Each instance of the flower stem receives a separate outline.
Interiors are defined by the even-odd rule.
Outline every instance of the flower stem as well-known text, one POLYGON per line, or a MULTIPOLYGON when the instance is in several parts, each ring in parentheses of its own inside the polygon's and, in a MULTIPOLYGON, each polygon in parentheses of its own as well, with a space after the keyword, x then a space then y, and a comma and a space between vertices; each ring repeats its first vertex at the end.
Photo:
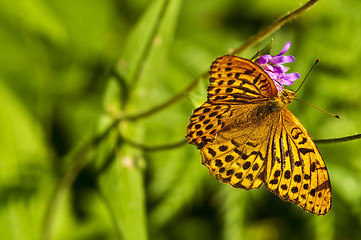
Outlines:
POLYGON ((125 120, 137 120, 154 114, 168 107, 182 99, 186 93, 190 92, 193 88, 197 86, 198 82, 202 79, 207 77, 209 73, 208 74, 208 71, 202 74, 197 78, 181 92, 177 94, 168 100, 143 112, 122 116, 121 118, 125 120))
POLYGON ((361 134, 357 134, 353 135, 345 137, 338 138, 326 139, 314 140, 315 143, 320 144, 325 144, 341 142, 345 142, 358 139, 361 139, 361 134))
MULTIPOLYGON (((278 19, 266 28, 247 40, 247 41, 230 53, 232 55, 239 54, 256 44, 271 34, 286 23, 302 14, 319 0, 310 0, 309 2, 297 9, 293 11, 278 19)), ((203 73, 189 84, 185 89, 173 97, 166 101, 143 112, 137 113, 132 115, 124 116, 125 119, 130 120, 138 120, 136 119, 147 117, 156 113, 181 100, 184 96, 186 94, 196 87, 199 81, 204 78, 207 78, 209 74, 207 69, 207 71, 203 73)))
POLYGON ((135 71, 134 75, 132 77, 129 82, 133 85, 136 85, 144 69, 144 66, 146 62, 153 47, 154 40, 159 31, 160 26, 164 19, 170 0, 164 0, 163 4, 157 17, 155 24, 152 28, 151 34, 149 36, 147 40, 146 38, 146 43, 144 49, 141 54, 141 56, 137 59, 135 71))
POLYGON ((168 144, 161 145, 155 146, 151 146, 140 143, 137 143, 132 141, 128 139, 124 139, 123 137, 124 142, 127 143, 132 146, 143 150, 144 151, 159 151, 172 149, 183 145, 188 142, 186 141, 188 140, 183 139, 177 142, 168 144))
POLYGON ((258 43, 271 34, 279 28, 286 23, 302 14, 315 4, 318 0, 310 0, 309 2, 297 9, 287 14, 273 22, 273 23, 266 28, 262 30, 252 37, 250 38, 243 44, 238 48, 234 50, 229 54, 233 55, 238 54, 253 46, 258 43))
POLYGON ((106 128, 100 135, 90 137, 80 144, 68 154, 67 154, 63 160, 64 162, 68 161, 72 163, 61 178, 52 195, 48 203, 44 219, 43 225, 42 240, 51 239, 51 235, 53 228, 53 224, 57 209, 59 204, 64 198, 79 173, 83 168, 86 164, 88 154, 92 149, 96 149, 97 145, 118 125, 119 121, 114 121, 111 125, 106 128))

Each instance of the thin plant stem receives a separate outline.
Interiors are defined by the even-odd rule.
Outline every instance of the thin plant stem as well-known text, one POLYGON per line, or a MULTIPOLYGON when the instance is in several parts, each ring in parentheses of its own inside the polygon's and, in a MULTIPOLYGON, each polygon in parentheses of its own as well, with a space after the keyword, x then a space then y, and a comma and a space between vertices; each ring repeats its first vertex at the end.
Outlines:
POLYGON ((202 79, 207 77, 209 73, 207 72, 206 72, 201 75, 189 85, 181 92, 177 94, 168 100, 143 112, 122 116, 122 119, 127 120, 132 120, 132 121, 147 117, 156 113, 176 103, 180 100, 189 92, 195 87, 197 86, 198 82, 202 79))
POLYGON ((137 143, 130 140, 126 139, 123 138, 124 142, 127 143, 132 146, 143 150, 144 151, 156 151, 169 150, 183 145, 187 143, 187 140, 183 139, 177 142, 168 144, 161 145, 155 146, 151 146, 140 143, 137 143))
POLYGON ((60 201, 63 200, 69 188, 74 181, 81 170, 85 164, 86 155, 89 150, 89 142, 87 142, 81 146, 71 153, 69 157, 75 160, 63 176, 55 189, 53 194, 50 200, 49 200, 44 219, 43 226, 42 240, 46 240, 51 239, 51 235, 53 228, 53 224, 57 209, 60 201))
POLYGON ((144 49, 141 54, 139 59, 138 59, 136 64, 135 73, 130 80, 130 82, 134 85, 138 82, 139 78, 143 72, 144 66, 148 58, 152 48, 152 45, 157 34, 159 30, 161 23, 162 23, 166 13, 170 0, 164 0, 164 2, 156 19, 154 27, 153 27, 150 35, 147 40, 146 38, 146 43, 144 49))
MULTIPOLYGON (((239 47, 230 53, 232 55, 241 53, 249 48, 253 46, 268 36, 278 29, 286 23, 295 18, 299 16, 315 4, 319 0, 310 0, 309 2, 297 9, 276 20, 272 24, 249 39, 239 47)), ((176 103, 180 100, 189 92, 197 86, 198 82, 202 79, 207 78, 209 74, 207 69, 207 71, 203 73, 193 81, 182 91, 168 100, 143 112, 123 116, 124 119, 129 120, 136 120, 142 118, 147 117, 156 113, 166 108, 171 105, 176 103)))
MULTIPOLYGON (((183 144, 187 143, 187 140, 181 140, 177 142, 169 144, 160 145, 156 146, 151 146, 140 143, 137 143, 130 140, 126 139, 123 138, 124 142, 127 143, 132 146, 143 150, 144 151, 159 151, 172 149, 183 145, 183 144)), ((341 142, 345 142, 353 140, 361 139, 361 134, 357 134, 355 135, 338 138, 327 139, 313 140, 318 144, 325 144, 341 142)))
POLYGON ((236 49, 230 53, 232 55, 239 54, 242 52, 258 43, 268 36, 274 32, 286 23, 302 14, 310 8, 317 2, 320 0, 310 0, 309 2, 297 9, 287 14, 273 22, 273 23, 252 37, 247 40, 246 42, 236 49))
POLYGON ((54 218, 58 204, 61 201, 76 178, 85 165, 86 163, 86 159, 90 150, 96 148, 99 143, 111 132, 118 123, 118 121, 115 121, 110 125, 98 136, 88 138, 85 142, 83 142, 72 151, 64 158, 64 162, 73 160, 71 165, 60 180, 57 186, 54 190, 54 192, 51 198, 48 203, 46 210, 44 219, 43 226, 42 240, 46 240, 51 239, 51 233, 53 229, 53 224, 54 218))
POLYGON ((332 143, 345 142, 358 139, 361 139, 361 134, 357 134, 353 135, 339 138, 325 139, 316 140, 314 141, 318 144, 328 144, 332 143))

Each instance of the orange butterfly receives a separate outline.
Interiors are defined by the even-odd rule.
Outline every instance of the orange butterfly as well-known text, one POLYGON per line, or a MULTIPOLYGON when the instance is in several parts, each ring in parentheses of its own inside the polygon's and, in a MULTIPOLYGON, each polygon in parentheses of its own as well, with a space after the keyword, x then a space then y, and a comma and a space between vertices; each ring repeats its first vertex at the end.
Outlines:
POLYGON ((201 151, 202 162, 218 180, 238 188, 249 189, 259 188, 264 184, 272 192, 283 200, 292 202, 307 211, 322 216, 330 211, 332 197, 329 176, 324 162, 320 153, 312 139, 300 122, 286 107, 295 97, 295 93, 289 90, 278 91, 274 82, 260 66, 250 60, 233 56, 223 56, 218 58, 212 63, 210 71, 210 84, 208 88, 208 100, 198 108, 194 110, 187 128, 187 139, 201 151))

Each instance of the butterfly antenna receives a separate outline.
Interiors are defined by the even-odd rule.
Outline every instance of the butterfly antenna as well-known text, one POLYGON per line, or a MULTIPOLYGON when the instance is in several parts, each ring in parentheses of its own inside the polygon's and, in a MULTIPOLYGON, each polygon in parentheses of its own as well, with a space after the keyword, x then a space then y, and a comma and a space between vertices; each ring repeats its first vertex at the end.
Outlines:
POLYGON ((316 61, 308 72, 301 84, 295 92, 296 94, 302 86, 309 75, 310 73, 319 61, 319 59, 316 60, 316 61))
POLYGON ((338 115, 333 114, 317 107, 310 104, 299 99, 295 99, 297 98, 293 99, 296 100, 312 107, 321 111, 334 117, 340 119, 340 116, 338 115))

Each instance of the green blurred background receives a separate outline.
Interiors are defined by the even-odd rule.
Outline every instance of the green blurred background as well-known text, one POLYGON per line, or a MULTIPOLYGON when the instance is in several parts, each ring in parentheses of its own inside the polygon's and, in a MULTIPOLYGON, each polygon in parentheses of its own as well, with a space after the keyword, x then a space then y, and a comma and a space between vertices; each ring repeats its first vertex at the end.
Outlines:
MULTIPOLYGON (((333 207, 326 216, 316 216, 305 212, 295 205, 282 201, 264 188, 250 191, 239 190, 218 182, 201 163, 201 156, 195 147, 184 143, 185 129, 193 109, 206 99, 207 78, 203 80, 192 90, 159 110, 153 109, 179 94, 201 74, 207 70, 214 59, 237 47, 280 16, 297 8, 306 1, 260 0, 256 1, 130 0, 74 1, 66 0, 0 0, 0 227, 1 239, 140 239, 209 239, 270 239, 356 239, 361 237, 361 159, 360 140, 319 146, 328 167, 333 191, 333 207)), ((293 42, 289 53, 297 57, 291 71, 300 73, 302 79, 318 57, 321 61, 298 93, 298 98, 341 116, 340 121, 297 101, 289 106, 315 139, 347 136, 361 132, 361 69, 358 65, 361 58, 361 2, 357 0, 321 0, 302 16, 288 23, 259 44, 243 53, 243 57, 250 58, 273 38, 275 42, 273 53, 277 54, 288 40, 293 42)), ((299 83, 289 88, 295 90, 299 83)))

